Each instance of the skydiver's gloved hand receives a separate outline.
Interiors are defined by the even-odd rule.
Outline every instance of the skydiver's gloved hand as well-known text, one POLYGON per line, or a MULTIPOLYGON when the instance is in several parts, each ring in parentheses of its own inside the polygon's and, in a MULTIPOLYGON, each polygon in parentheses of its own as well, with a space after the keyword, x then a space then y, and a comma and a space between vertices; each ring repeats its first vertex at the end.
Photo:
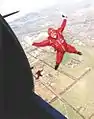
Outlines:
POLYGON ((62 13, 62 17, 66 17, 63 15, 62 13))
POLYGON ((64 18, 66 18, 68 17, 62 14, 63 19, 64 18))

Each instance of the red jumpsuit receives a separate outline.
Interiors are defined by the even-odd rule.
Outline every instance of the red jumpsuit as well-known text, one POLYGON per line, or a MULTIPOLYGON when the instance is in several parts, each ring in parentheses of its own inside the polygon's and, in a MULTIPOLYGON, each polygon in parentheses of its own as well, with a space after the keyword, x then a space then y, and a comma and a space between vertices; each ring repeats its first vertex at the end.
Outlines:
POLYGON ((66 42, 63 35, 62 34, 63 31, 66 25, 67 20, 65 19, 64 19, 60 27, 61 28, 59 28, 56 30, 52 28, 49 28, 48 31, 49 36, 44 40, 40 42, 37 43, 35 42, 31 45, 39 47, 52 46, 56 51, 56 64, 60 64, 63 58, 65 52, 72 53, 76 53, 76 55, 78 51, 75 49, 76 48, 67 43, 66 42))

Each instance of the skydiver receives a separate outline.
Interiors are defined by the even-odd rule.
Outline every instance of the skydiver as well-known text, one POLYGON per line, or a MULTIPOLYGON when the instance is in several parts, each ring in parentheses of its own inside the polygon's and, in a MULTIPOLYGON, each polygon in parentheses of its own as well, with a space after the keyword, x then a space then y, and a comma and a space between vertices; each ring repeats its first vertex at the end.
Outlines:
MULTIPOLYGON (((43 69, 39 70, 38 70, 35 75, 35 79, 38 79, 43 76, 41 73, 43 70, 43 69)), ((33 67, 30 68, 31 70, 35 68, 33 67)))
POLYGON ((36 73, 37 76, 36 79, 40 79, 38 78, 43 76, 42 75, 41 73, 43 70, 42 68, 42 70, 38 70, 36 73))
POLYGON ((63 57, 65 53, 65 52, 79 54, 77 55, 82 55, 82 53, 80 51, 76 50, 77 49, 73 46, 72 46, 66 42, 63 35, 62 36, 62 32, 63 32, 66 25, 67 20, 67 16, 62 15, 62 16, 64 19, 61 25, 58 29, 50 28, 48 28, 48 34, 49 36, 44 40, 40 42, 35 42, 31 45, 38 47, 52 46, 56 51, 56 61, 55 70, 57 70, 59 66, 62 61, 63 57))

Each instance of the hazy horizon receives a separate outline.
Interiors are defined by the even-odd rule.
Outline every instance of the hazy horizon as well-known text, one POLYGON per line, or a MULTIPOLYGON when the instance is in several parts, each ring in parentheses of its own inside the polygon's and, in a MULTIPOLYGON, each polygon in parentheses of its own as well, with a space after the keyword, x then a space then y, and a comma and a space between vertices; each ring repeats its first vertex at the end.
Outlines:
MULTIPOLYGON (((7 21, 12 21, 22 16, 23 16, 28 13, 33 12, 37 12, 43 9, 48 8, 55 5, 58 7, 59 7, 59 4, 62 8, 66 9, 65 8, 70 11, 71 6, 72 6, 81 2, 85 0, 71 0, 73 1, 65 0, 67 1, 61 0, 47 0, 47 2, 44 1, 46 0, 33 0, 35 1, 31 0, 23 0, 25 1, 19 0, 20 1, 16 0, 1 0, 0 9, 1 12, 0 12, 2 15, 7 14, 11 12, 13 12, 19 10, 21 11, 19 13, 8 18, 7 17, 7 21)), ((63 13, 63 10, 62 11, 63 13)))

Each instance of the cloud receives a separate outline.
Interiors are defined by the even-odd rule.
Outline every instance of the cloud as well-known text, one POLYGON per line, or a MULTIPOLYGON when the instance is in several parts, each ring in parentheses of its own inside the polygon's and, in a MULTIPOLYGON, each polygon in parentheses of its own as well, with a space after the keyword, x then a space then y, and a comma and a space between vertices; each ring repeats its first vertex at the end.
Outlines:
MULTIPOLYGON (((20 13, 17 14, 15 18, 15 14, 13 17, 15 19, 17 17, 25 15, 27 13, 31 12, 35 12, 42 9, 46 8, 55 4, 56 4, 57 0, 47 0, 47 2, 44 0, 3 0, 2 2, 1 0, 0 7, 0 13, 3 15, 8 13, 13 12, 17 10, 20 10, 20 13)), ((11 21, 12 17, 10 17, 6 19, 10 19, 11 21)))
POLYGON ((5 13, 9 11, 9 12, 12 11, 19 9, 24 12, 32 11, 31 12, 44 8, 45 8, 52 5, 56 3, 57 0, 47 0, 47 2, 44 1, 46 0, 4 0, 0 6, 0 11, 3 13, 5 13))

